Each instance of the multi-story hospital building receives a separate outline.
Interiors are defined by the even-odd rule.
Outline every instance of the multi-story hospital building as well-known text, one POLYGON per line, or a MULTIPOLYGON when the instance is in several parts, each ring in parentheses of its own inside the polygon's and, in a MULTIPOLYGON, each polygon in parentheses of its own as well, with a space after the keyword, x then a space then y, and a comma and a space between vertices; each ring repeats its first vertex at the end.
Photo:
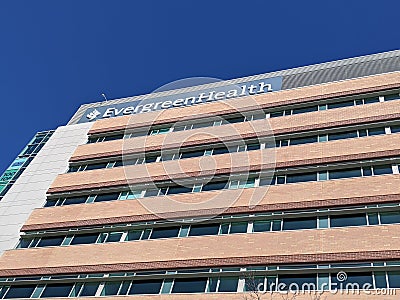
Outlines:
POLYGON ((120 99, 82 105, 67 125, 45 133, 46 139, 13 181, 6 181, 0 204, 0 299, 26 298, 137 299, 269 299, 279 292, 278 299, 294 299, 293 295, 283 292, 309 289, 323 292, 323 298, 313 294, 297 295, 296 299, 399 299, 400 293, 400 255, 400 51, 387 52, 224 81, 215 82, 120 99), (360 290, 344 294, 348 287, 360 290))

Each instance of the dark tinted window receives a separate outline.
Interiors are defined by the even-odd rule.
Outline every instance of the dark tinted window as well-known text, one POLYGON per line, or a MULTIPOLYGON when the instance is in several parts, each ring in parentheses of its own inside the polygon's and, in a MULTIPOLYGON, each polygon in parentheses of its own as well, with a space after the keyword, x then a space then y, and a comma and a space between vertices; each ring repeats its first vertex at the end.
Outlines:
POLYGON ((202 128, 206 127, 210 127, 213 126, 213 122, 200 122, 202 123, 197 123, 193 124, 192 130, 193 129, 202 128))
POLYGON ((329 179, 338 179, 343 178, 360 177, 361 175, 361 168, 356 168, 352 169, 347 169, 335 171, 329 171, 329 179))
POLYGON ((30 298, 31 294, 32 294, 36 286, 37 285, 21 285, 19 286, 11 286, 6 294, 4 298, 6 299, 19 298, 30 298))
POLYGON ((225 124, 230 123, 232 124, 235 123, 244 122, 244 116, 241 116, 237 117, 228 117, 224 119, 226 120, 223 120, 224 125, 225 124))
POLYGON ((310 217, 306 218, 285 219, 283 221, 283 230, 291 230, 306 229, 310 229, 317 228, 317 218, 315 217, 310 217))
POLYGON ((217 147, 219 148, 214 148, 213 151, 213 155, 224 154, 229 152, 229 150, 225 147, 217 147))
POLYGON ((44 206, 45 207, 50 207, 55 206, 58 200, 46 200, 46 202, 44 206))
POLYGON ((234 223, 231 223, 230 233, 246 233, 247 231, 247 222, 238 222, 234 223))
POLYGON ((157 196, 159 192, 159 190, 157 189, 150 189, 146 190, 145 196, 148 197, 157 196))
POLYGON ((203 156, 204 154, 204 150, 199 150, 199 151, 183 152, 181 155, 181 159, 195 157, 203 156))
POLYGON ((394 212, 384 212, 380 214, 381 222, 383 224, 387 224, 400 223, 400 212, 398 211, 394 212))
POLYGON ((90 170, 94 170, 99 169, 106 168, 107 164, 108 163, 101 163, 97 164, 93 164, 87 165, 86 169, 84 170, 86 171, 90 170))
POLYGON ((235 292, 237 291, 238 281, 238 277, 221 277, 220 280, 220 282, 218 290, 220 292, 235 292))
POLYGON ((39 247, 54 246, 60 246, 62 242, 64 239, 64 237, 42 237, 37 246, 39 247))
POLYGON ((119 160, 115 162, 114 167, 119 167, 123 166, 123 161, 121 160, 119 160))
POLYGON ((73 283, 67 283, 63 284, 47 284, 41 296, 41 298, 50 297, 68 297, 68 296, 70 293, 73 286, 73 283))
POLYGON ((270 231, 271 223, 271 221, 254 221, 253 226, 253 231, 256 232, 270 231))
POLYGON ((120 134, 116 135, 106 136, 104 139, 104 141, 109 141, 113 140, 122 139, 124 135, 123 134, 120 134))
POLYGON ((105 242, 119 242, 123 233, 121 232, 111 232, 113 233, 109 233, 105 242))
POLYGON ((223 189, 227 186, 228 181, 220 181, 218 182, 210 182, 204 185, 203 184, 202 191, 218 190, 223 189))
POLYGON ((258 144, 247 144, 247 151, 258 150, 260 149, 260 144, 256 143, 258 144))
POLYGON ((95 202, 110 201, 119 199, 118 198, 120 193, 118 191, 117 193, 113 193, 101 194, 97 195, 95 202))
POLYGON ((85 283, 81 291, 80 296, 95 296, 97 290, 99 286, 99 283, 85 283))
POLYGON ((368 132, 370 136, 378 135, 382 135, 385 134, 385 128, 371 128, 373 129, 368 129, 368 132))
POLYGON ((87 196, 79 196, 81 197, 76 197, 66 198, 66 199, 63 204, 63 205, 67 205, 78 204, 85 203, 87 199, 87 196))
POLYGON ((400 288, 400 272, 398 271, 396 272, 387 272, 388 274, 389 287, 392 288, 400 288))
POLYGON ((329 134, 328 137, 329 141, 338 140, 343 139, 354 138, 358 137, 357 132, 358 131, 347 131, 349 132, 333 133, 329 134))
POLYGON ((318 107, 316 104, 315 106, 311 106, 307 107, 297 108, 292 110, 292 114, 295 115, 293 114, 298 114, 310 112, 318 111, 318 107))
POLYGON ((174 284, 173 286, 172 293, 197 293, 204 292, 205 290, 206 285, 207 281, 207 278, 179 278, 174 280, 174 284))
POLYGON ((332 109, 345 107, 352 106, 354 105, 354 101, 352 100, 348 101, 342 102, 332 103, 331 103, 327 105, 328 109, 332 109))
POLYGON ((106 296, 111 295, 117 295, 121 282, 106 282, 102 291, 102 295, 106 296))
POLYGON ((218 233, 219 228, 219 224, 201 224, 197 225, 192 225, 190 228, 189 236, 193 236, 210 235, 217 235, 218 233))
POLYGON ((392 168, 391 165, 383 165, 381 166, 375 166, 373 167, 374 173, 374 175, 392 174, 393 174, 392 168))
POLYGON ((379 102, 379 97, 372 97, 368 98, 365 98, 364 100, 364 104, 368 104, 375 103, 379 102))
POLYGON ((158 294, 160 290, 163 280, 145 280, 143 281, 133 281, 132 285, 129 291, 130 296, 131 295, 136 294, 158 294))
POLYGON ((271 118, 276 117, 280 117, 284 115, 284 112, 282 111, 277 111, 275 112, 271 112, 270 115, 271 118))
POLYGON ((318 142, 318 140, 317 136, 312 136, 312 137, 294 138, 290 139, 290 145, 296 145, 309 143, 313 143, 318 142))
POLYGON ((134 240, 139 240, 141 236, 142 232, 142 230, 137 230, 133 231, 129 231, 127 236, 127 240, 129 241, 134 240))
MULTIPOLYGON (((299 274, 297 275, 279 275, 278 282, 283 284, 282 286, 282 290, 288 290, 291 284, 295 284, 299 287, 299 291, 303 290, 302 287, 305 284, 312 284, 316 287, 316 274, 299 274)), ((304 290, 306 290, 306 285, 304 290)))
POLYGON ((367 272, 351 273, 346 272, 347 276, 347 279, 343 281, 339 281, 337 277, 337 274, 332 274, 332 283, 335 283, 336 288, 340 289, 341 286, 346 287, 347 284, 358 284, 358 285, 362 290, 364 284, 368 283, 370 284, 370 288, 372 288, 373 284, 372 278, 372 274, 371 272, 367 272))
POLYGON ((184 193, 188 193, 192 192, 192 188, 181 186, 170 186, 168 190, 168 194, 175 194, 184 193))
POLYGON ((154 228, 151 234, 150 239, 167 238, 173 237, 177 237, 179 233, 180 227, 172 227, 170 228, 154 228))
POLYGON ((355 226, 366 225, 367 225, 366 216, 365 214, 358 214, 354 215, 331 215, 330 218, 331 223, 331 227, 355 226))
POLYGON ((310 173, 300 174, 291 174, 287 175, 286 179, 286 183, 306 182, 309 181, 316 181, 317 179, 317 174, 314 172, 310 173))
POLYGON ((17 248, 28 248, 29 244, 31 243, 31 239, 21 239, 17 248))
POLYGON ((157 156, 146 156, 145 159, 145 163, 149 163, 156 162, 157 158, 157 156))
POLYGON ((75 235, 70 244, 72 245, 83 244, 88 244, 95 243, 98 237, 98 233, 92 233, 94 234, 89 234, 75 235))
POLYGON ((391 126, 391 132, 394 133, 399 133, 400 131, 400 126, 391 126))

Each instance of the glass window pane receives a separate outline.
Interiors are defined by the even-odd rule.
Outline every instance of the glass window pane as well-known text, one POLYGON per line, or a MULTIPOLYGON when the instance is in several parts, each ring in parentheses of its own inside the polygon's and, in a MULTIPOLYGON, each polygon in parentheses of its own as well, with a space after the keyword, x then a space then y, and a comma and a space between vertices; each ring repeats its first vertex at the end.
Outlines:
POLYGON ((220 280, 219 289, 218 287, 218 292, 235 292, 237 291, 238 281, 238 277, 221 277, 220 280))
POLYGON ((150 238, 151 239, 166 238, 177 237, 179 233, 180 228, 178 225, 177 227, 161 228, 153 228, 150 238))
POLYGON ((192 129, 202 128, 206 127, 210 127, 214 125, 213 124, 214 122, 212 121, 210 122, 206 122, 194 123, 192 129))
POLYGON ((50 297, 68 297, 74 284, 72 283, 65 283, 61 284, 47 284, 41 296, 41 298, 50 297))
POLYGON ((379 97, 372 97, 368 98, 365 98, 364 100, 364 104, 368 104, 375 103, 379 102, 379 97))
POLYGON ((366 219, 366 215, 364 214, 356 214, 352 215, 331 215, 330 218, 331 223, 331 227, 335 227, 354 226, 358 226, 367 225, 366 219))
POLYGON ((272 223, 273 221, 272 226, 272 231, 280 231, 281 229, 281 220, 273 220, 272 223))
POLYGON ((290 145, 298 145, 303 144, 314 143, 318 142, 318 137, 316 136, 312 136, 310 137, 294 138, 290 139, 290 145))
POLYGON ((124 135, 125 134, 117 134, 119 135, 114 135, 106 136, 104 139, 104 141, 110 141, 114 140, 123 139, 124 135))
POLYGON ((85 203, 87 199, 87 196, 81 196, 77 197, 73 197, 67 198, 66 199, 63 204, 64 205, 69 205, 85 203))
POLYGON ((371 136, 377 135, 381 135, 385 134, 385 128, 381 127, 383 128, 374 128, 368 129, 368 135, 371 136))
POLYGON ((369 225, 378 225, 379 223, 378 214, 376 213, 369 213, 368 215, 368 219, 369 225))
POLYGON ((213 155, 215 155, 229 153, 229 150, 225 147, 217 147, 219 148, 214 148, 213 151, 213 155))
POLYGON ((383 224, 389 224, 400 223, 400 212, 398 211, 394 211, 396 212, 384 212, 380 213, 380 217, 382 225, 383 224))
POLYGON ((113 193, 101 194, 97 195, 95 202, 109 201, 116 200, 119 198, 119 192, 115 192, 117 193, 113 193))
POLYGON ((279 284, 282 284, 282 289, 280 290, 287 290, 291 287, 291 290, 295 290, 298 288, 299 291, 305 290, 306 292, 308 289, 312 290, 316 290, 317 280, 317 278, 316 274, 303 274, 289 275, 283 274, 278 276, 278 280, 279 284), (309 287, 311 286, 312 288, 309 287))
POLYGON ((312 181, 317 181, 317 173, 315 172, 310 172, 312 173, 296 174, 288 174, 286 177, 286 182, 289 183, 305 182, 312 181))
POLYGON ((380 166, 373 166, 373 169, 374 175, 380 175, 389 174, 393 174, 393 173, 391 165, 382 165, 380 166))
POLYGON ((347 169, 341 170, 329 171, 329 179, 337 179, 346 178, 357 177, 361 177, 361 168, 356 168, 352 169, 347 169))
POLYGON ((293 230, 306 229, 310 229, 317 228, 317 217, 304 217, 304 218, 284 219, 283 222, 283 230, 293 230))
POLYGON ((352 106, 354 106, 354 102, 353 100, 349 100, 349 101, 340 102, 332 103, 327 104, 328 108, 329 109, 333 109, 345 107, 352 106))
POLYGON ((123 233, 121 232, 112 232, 110 233, 109 233, 107 238, 106 241, 107 242, 119 242, 121 238, 123 233))
POLYGON ((62 237, 42 237, 37 246, 38 247, 56 246, 60 246, 64 239, 64 236, 60 236, 62 237))
POLYGON ((97 283, 85 283, 81 291, 80 296, 95 296, 97 290, 99 286, 99 285, 98 281, 97 283))
POLYGON ((196 157, 199 157, 204 155, 204 150, 198 150, 198 151, 182 152, 181 157, 181 159, 196 157))
POLYGON ((298 108, 293 109, 292 112, 293 116, 295 114, 299 114, 311 112, 318 111, 318 105, 315 105, 313 106, 298 108))
POLYGON ((235 223, 231 223, 230 233, 232 234, 237 233, 246 233, 247 231, 247 222, 233 222, 235 223))
POLYGON ((260 149, 260 144, 256 143, 258 144, 247 144, 247 151, 258 150, 260 149))
POLYGON ((397 126, 391 126, 391 132, 394 133, 399 133, 400 131, 400 126, 399 125, 397 126))
POLYGON ((232 124, 242 122, 244 122, 244 116, 241 116, 237 117, 228 117, 223 120, 223 124, 228 124, 228 123, 232 124))
POLYGON ((328 140, 331 141, 345 139, 354 138, 358 137, 357 131, 355 130, 353 131, 344 132, 336 133, 332 133, 328 134, 328 140))
POLYGON ((206 191, 217 190, 223 189, 227 186, 228 182, 226 181, 220 181, 218 182, 210 182, 204 185, 203 186, 202 191, 206 191))
POLYGON ((271 221, 254 221, 253 224, 253 232, 259 232, 270 231, 271 221))
POLYGON ((387 272, 388 276, 389 286, 391 288, 400 288, 400 272, 398 271, 394 272, 387 272))
POLYGON ((44 206, 45 207, 51 207, 56 205, 58 200, 46 200, 46 202, 44 206))
POLYGON ((207 288, 207 292, 216 292, 218 280, 219 279, 215 277, 211 277, 210 279, 209 277, 209 282, 207 288))
POLYGON ((189 193, 192 192, 192 187, 176 186, 170 186, 168 191, 168 195, 175 194, 185 193, 189 193))
POLYGON ((161 279, 154 279, 156 280, 151 280, 133 281, 130 289, 128 294, 130 295, 139 294, 158 294, 160 291, 163 280, 161 279))
POLYGON ((197 225, 191 225, 189 233, 189 236, 193 236, 212 235, 217 235, 219 230, 219 224, 199 224, 197 225))
POLYGON ((96 242, 99 234, 98 233, 94 233, 92 234, 87 234, 75 235, 72 240, 70 244, 72 245, 83 244, 91 244, 96 242))
POLYGON ((357 272, 359 273, 346 272, 348 278, 344 281, 339 281, 337 277, 337 274, 332 274, 331 278, 332 282, 336 284, 335 286, 336 288, 340 288, 342 283, 343 288, 344 286, 345 288, 347 284, 358 284, 358 285, 362 290, 364 285, 364 284, 369 283, 371 288, 373 287, 372 274, 372 272, 357 272))
POLYGON ((142 230, 135 230, 133 231, 129 231, 127 236, 126 239, 127 241, 138 240, 140 239, 142 232, 142 230))
POLYGON ((86 169, 85 170, 85 171, 92 170, 101 169, 106 168, 107 164, 108 163, 99 163, 97 164, 91 164, 87 165, 86 169))
POLYGON ((278 111, 274 112, 270 112, 270 116, 271 118, 276 117, 282 117, 284 115, 284 111, 278 111))
POLYGON ((21 239, 17 247, 18 248, 28 248, 30 243, 31 243, 32 239, 21 239))
POLYGON ((376 288, 387 288, 386 277, 386 276, 385 272, 374 272, 375 280, 375 284, 376 288))
POLYGON ((106 282, 103 289, 101 293, 102 296, 115 295, 119 294, 118 293, 119 288, 121 284, 121 282, 106 282))
POLYGON ((30 298, 30 297, 35 289, 36 287, 36 285, 21 285, 17 286, 11 286, 4 297, 4 299, 24 298, 30 298))
POLYGON ((172 293, 196 293, 205 292, 205 290, 207 282, 207 278, 178 278, 174 280, 174 284, 173 286, 172 293))
POLYGON ((265 289, 264 285, 265 277, 257 276, 252 276, 250 273, 245 279, 244 291, 253 291, 255 292, 264 291, 265 289))

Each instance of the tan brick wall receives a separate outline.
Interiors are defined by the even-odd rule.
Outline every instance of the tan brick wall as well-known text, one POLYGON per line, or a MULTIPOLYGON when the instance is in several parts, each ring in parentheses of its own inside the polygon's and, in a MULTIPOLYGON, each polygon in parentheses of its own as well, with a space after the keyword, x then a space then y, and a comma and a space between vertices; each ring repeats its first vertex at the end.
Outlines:
POLYGON ((204 210, 203 214, 210 214, 213 208, 218 210, 214 214, 222 214, 225 210, 235 213, 240 209, 244 212, 258 211, 251 204, 256 204, 264 210, 303 208, 319 206, 330 206, 351 204, 349 200, 354 199, 354 203, 376 203, 382 201, 382 196, 387 196, 389 201, 398 201, 400 197, 400 175, 387 175, 382 176, 300 183, 240 190, 230 190, 206 192, 195 194, 184 194, 169 196, 154 197, 137 200, 116 201, 97 203, 35 209, 25 224, 25 230, 33 230, 36 226, 49 227, 60 225, 64 222, 70 222, 69 226, 79 226, 94 224, 126 222, 142 220, 145 216, 150 214, 151 219, 159 219, 163 213, 174 212, 180 212, 183 216, 190 210, 204 210), (367 201, 362 201, 365 196, 367 201), (397 196, 391 199, 392 195, 397 196), (156 211, 158 215, 153 215, 156 211))
POLYGON ((313 230, 307 230, 245 234, 239 234, 220 236, 206 236, 152 240, 103 244, 79 245, 64 247, 54 247, 11 250, 5 252, 0 259, 1 270, 0 275, 5 276, 17 273, 19 269, 25 272, 36 269, 37 274, 41 274, 48 268, 54 268, 55 273, 72 272, 94 272, 102 270, 107 266, 129 264, 132 270, 140 269, 139 264, 147 263, 161 269, 162 262, 168 262, 170 268, 193 267, 192 262, 198 266, 201 259, 203 267, 210 265, 210 261, 217 259, 222 259, 221 265, 229 265, 230 260, 236 260, 237 265, 241 264, 237 258, 245 257, 247 264, 252 264, 251 260, 254 258, 253 264, 260 263, 260 258, 281 257, 280 263, 296 261, 296 256, 313 255, 328 255, 322 260, 327 262, 332 254, 339 254, 354 253, 350 256, 354 260, 368 258, 368 252, 382 253, 391 250, 397 251, 397 256, 400 256, 400 238, 397 233, 400 229, 400 225, 385 225, 387 226, 353 227, 313 230), (360 252, 360 258, 356 257, 360 252))
POLYGON ((211 116, 229 112, 249 110, 255 107, 271 107, 305 102, 315 100, 349 95, 396 87, 400 86, 400 72, 392 72, 394 73, 370 76, 362 78, 341 81, 275 92, 259 95, 249 98, 240 98, 210 103, 203 105, 187 107, 165 110, 161 112, 154 112, 142 114, 138 114, 134 116, 134 122, 130 121, 131 116, 122 117, 100 120, 94 123, 90 133, 109 131, 126 128, 127 123, 135 127, 140 127, 148 125, 154 122, 160 123, 171 122, 176 122, 177 120, 188 119, 211 116))
POLYGON ((241 140, 248 137, 255 137, 272 136, 271 128, 275 134, 289 133, 293 132, 334 127, 389 119, 398 119, 400 116, 400 106, 396 100, 392 102, 376 103, 363 106, 351 107, 315 112, 265 120, 261 120, 192 130, 159 135, 140 137, 129 139, 82 145, 78 147, 71 158, 71 161, 116 155, 135 153, 143 153, 144 150, 148 151, 172 149, 176 149, 184 146, 197 145, 235 140, 241 140))
POLYGON ((323 143, 317 143, 287 147, 275 149, 270 149, 236 153, 163 162, 117 168, 96 170, 63 174, 58 176, 50 187, 49 192, 71 191, 79 189, 85 189, 110 186, 114 186, 146 182, 165 180, 171 178, 191 178, 211 174, 219 174, 264 169, 268 166, 273 166, 275 155, 277 168, 329 162, 399 155, 399 148, 400 134, 393 134, 357 139, 342 140, 323 143))

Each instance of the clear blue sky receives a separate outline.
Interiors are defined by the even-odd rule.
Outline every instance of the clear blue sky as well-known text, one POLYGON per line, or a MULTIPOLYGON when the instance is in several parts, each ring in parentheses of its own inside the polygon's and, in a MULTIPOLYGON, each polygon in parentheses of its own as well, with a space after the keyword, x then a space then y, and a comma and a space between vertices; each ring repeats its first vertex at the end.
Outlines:
POLYGON ((322 1, 220 0, 182 1, 122 0, 48 0, 0 0, 0 85, 2 134, 0 172, 4 170, 37 131, 53 129, 66 123, 81 104, 103 100, 100 95, 103 91, 111 99, 147 93, 169 82, 186 77, 201 76, 228 79, 322 62, 391 50, 398 49, 400 40, 399 20, 400 0, 369 1, 351 0, 322 1))

